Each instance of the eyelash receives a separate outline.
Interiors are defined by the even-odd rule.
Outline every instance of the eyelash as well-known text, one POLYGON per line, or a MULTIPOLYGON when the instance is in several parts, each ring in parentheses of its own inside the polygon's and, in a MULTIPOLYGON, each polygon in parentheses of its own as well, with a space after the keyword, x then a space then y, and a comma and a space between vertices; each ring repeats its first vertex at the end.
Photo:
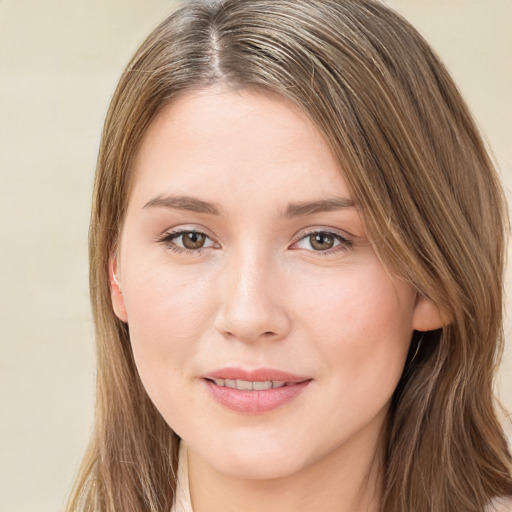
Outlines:
MULTIPOLYGON (((348 238, 336 232, 318 229, 314 229, 301 234, 301 236, 294 241, 292 245, 296 244, 302 240, 312 235, 321 234, 331 236, 340 243, 329 250, 322 251, 309 250, 309 251, 322 256, 328 256, 340 252, 345 252, 353 248, 354 242, 348 238)), ((169 232, 157 241, 165 246, 173 252, 178 254, 198 256, 202 254, 204 250, 211 247, 203 247, 196 249, 188 249, 179 247, 174 244, 173 241, 181 236, 188 233, 192 233, 202 235, 211 240, 212 239, 202 231, 191 229, 180 229, 175 231, 169 232)))

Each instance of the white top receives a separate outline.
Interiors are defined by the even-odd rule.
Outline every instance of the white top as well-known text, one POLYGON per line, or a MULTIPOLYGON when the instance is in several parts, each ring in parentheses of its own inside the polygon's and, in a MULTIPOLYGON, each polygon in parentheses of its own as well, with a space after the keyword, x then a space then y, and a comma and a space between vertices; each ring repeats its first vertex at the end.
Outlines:
POLYGON ((188 457, 186 444, 182 441, 180 442, 179 455, 178 476, 175 500, 171 512, 193 512, 192 508, 189 488, 188 467, 188 457))
MULTIPOLYGON (((188 457, 186 444, 181 440, 179 451, 178 477, 175 500, 171 512, 193 512, 191 502, 189 486, 188 465, 188 457)), ((504 498, 494 500, 487 508, 486 512, 512 512, 512 499, 504 498)))

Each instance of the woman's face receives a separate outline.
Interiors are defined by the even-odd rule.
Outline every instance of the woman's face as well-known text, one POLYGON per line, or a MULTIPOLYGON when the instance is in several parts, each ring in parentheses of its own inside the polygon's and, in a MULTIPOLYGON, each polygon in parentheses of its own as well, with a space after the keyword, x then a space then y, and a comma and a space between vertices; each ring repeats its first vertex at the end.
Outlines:
POLYGON ((312 465, 327 457, 374 449, 393 392, 402 372, 413 329, 424 329, 430 309, 408 284, 385 271, 372 249, 342 173, 322 137, 306 117, 283 100, 248 92, 223 92, 213 89, 185 94, 163 110, 149 128, 136 159, 131 194, 122 231, 118 259, 111 264, 120 284, 111 286, 115 313, 128 324, 137 368, 149 396, 172 429, 187 442, 191 451, 216 470, 244 478, 268 478, 288 475, 312 465))

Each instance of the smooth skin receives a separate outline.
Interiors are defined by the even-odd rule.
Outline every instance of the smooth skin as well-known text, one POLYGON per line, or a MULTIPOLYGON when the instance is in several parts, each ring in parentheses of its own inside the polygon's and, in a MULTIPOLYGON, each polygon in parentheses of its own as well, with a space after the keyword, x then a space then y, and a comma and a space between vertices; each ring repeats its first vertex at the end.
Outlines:
POLYGON ((188 444, 191 497, 195 512, 377 511, 380 488, 380 437, 392 394, 402 373, 413 330, 430 330, 442 326, 437 308, 404 281, 384 270, 367 238, 361 216, 339 168, 321 135, 301 111, 284 100, 259 93, 213 88, 187 93, 163 109, 149 128, 133 165, 133 182, 117 256, 112 260, 111 271, 119 281, 112 284, 112 301, 117 316, 129 325, 131 342, 138 370, 147 392, 167 423, 188 444), (228 366, 252 369, 269 367, 312 378, 302 394, 279 408, 259 415, 234 412, 213 400, 201 375, 228 366), (302 208, 311 201, 315 207, 302 208))

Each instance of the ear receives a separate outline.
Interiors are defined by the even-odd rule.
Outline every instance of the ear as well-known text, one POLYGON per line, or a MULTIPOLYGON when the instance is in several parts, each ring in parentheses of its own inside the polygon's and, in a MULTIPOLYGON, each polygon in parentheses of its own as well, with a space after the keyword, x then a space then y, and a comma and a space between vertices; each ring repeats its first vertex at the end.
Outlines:
POLYGON ((117 268, 117 259, 113 256, 110 261, 109 268, 109 273, 111 293, 111 298, 114 312, 119 319, 123 322, 128 323, 128 317, 127 312, 125 306, 124 299, 121 286, 118 275, 117 268))
POLYGON ((412 324, 413 329, 417 331, 430 331, 438 329, 449 324, 450 320, 447 315, 440 310, 432 301, 419 293, 417 293, 416 302, 413 313, 412 324))

